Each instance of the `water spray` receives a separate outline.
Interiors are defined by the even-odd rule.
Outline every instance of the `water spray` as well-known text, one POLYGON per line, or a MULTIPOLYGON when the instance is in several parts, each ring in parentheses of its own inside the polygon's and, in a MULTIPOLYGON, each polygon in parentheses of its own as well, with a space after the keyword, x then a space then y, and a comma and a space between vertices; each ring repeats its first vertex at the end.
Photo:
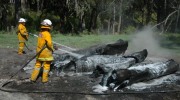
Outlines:
POLYGON ((75 57, 75 58, 79 58, 78 59, 83 57, 84 55, 79 54, 67 51, 67 50, 60 49, 56 49, 64 52, 65 52, 75 57))
MULTIPOLYGON (((63 45, 54 41, 52 41, 53 43, 67 48, 71 50, 76 50, 76 49, 63 45)), ((30 33, 29 34, 35 37, 38 37, 38 35, 30 33)))
MULTIPOLYGON (((75 53, 65 50, 61 49, 57 49, 57 50, 65 52, 79 59, 80 58, 84 56, 85 55, 82 55, 75 53)), ((76 49, 66 46, 56 42, 52 41, 53 43, 67 48, 71 50, 76 50, 76 49)), ((38 35, 30 33, 29 34, 35 37, 38 37, 38 35)))

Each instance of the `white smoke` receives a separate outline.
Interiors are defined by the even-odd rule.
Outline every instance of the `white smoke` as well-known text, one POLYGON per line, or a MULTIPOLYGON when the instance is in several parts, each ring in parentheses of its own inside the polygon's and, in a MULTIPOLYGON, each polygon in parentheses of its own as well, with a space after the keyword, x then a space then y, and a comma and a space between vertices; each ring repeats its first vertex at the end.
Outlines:
POLYGON ((146 27, 139 31, 135 32, 133 36, 131 41, 129 42, 129 46, 128 51, 132 52, 137 51, 144 50, 142 49, 147 49, 148 51, 148 55, 159 56, 166 55, 170 53, 160 47, 160 46, 157 36, 155 39, 155 35, 159 35, 158 34, 155 30, 153 30, 151 26, 146 26, 146 27))

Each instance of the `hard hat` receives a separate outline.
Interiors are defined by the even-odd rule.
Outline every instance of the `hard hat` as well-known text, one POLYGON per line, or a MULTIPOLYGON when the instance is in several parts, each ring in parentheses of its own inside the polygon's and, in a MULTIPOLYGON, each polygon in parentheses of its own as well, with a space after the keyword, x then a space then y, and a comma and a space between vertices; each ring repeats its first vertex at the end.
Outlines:
POLYGON ((42 21, 41 24, 42 25, 41 28, 46 28, 50 29, 50 28, 52 24, 52 22, 48 19, 46 19, 42 21))
POLYGON ((23 18, 20 18, 18 22, 25 22, 27 21, 23 18))

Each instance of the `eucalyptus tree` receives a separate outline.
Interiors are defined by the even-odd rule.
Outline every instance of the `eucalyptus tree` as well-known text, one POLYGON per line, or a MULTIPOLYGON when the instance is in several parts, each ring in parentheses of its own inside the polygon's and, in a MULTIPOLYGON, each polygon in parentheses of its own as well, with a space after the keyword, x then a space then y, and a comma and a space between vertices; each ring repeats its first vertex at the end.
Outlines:
POLYGON ((172 0, 170 3, 170 7, 172 10, 172 12, 166 17, 169 18, 167 17, 171 15, 174 17, 171 18, 171 22, 173 22, 168 25, 166 30, 165 30, 166 32, 171 24, 170 30, 174 32, 180 32, 180 28, 179 30, 180 24, 180 1, 178 0, 172 0))
POLYGON ((88 9, 88 6, 86 0, 49 0, 48 2, 46 1, 41 0, 41 3, 43 3, 43 6, 40 7, 41 14, 40 18, 47 17, 47 16, 50 17, 55 16, 51 19, 55 20, 53 19, 56 17, 57 20, 55 21, 54 25, 59 27, 59 30, 63 33, 67 33, 71 32, 74 33, 78 33, 78 31, 82 29, 83 25, 85 22, 84 18, 86 10, 88 9), (49 16, 50 15, 52 16, 49 16))
MULTIPOLYGON (((130 16, 126 13, 124 12, 128 11, 129 13, 131 6, 132 8, 132 2, 133 4, 134 0, 116 0, 115 5, 116 3, 116 8, 117 12, 116 17, 117 15, 117 25, 116 23, 117 27, 117 33, 120 33, 122 28, 126 27, 128 25, 123 25, 126 24, 126 19, 123 17, 128 16, 130 16)), ((131 15, 131 19, 134 19, 132 17, 131 15)))
POLYGON ((155 2, 156 6, 155 4, 156 8, 157 16, 157 25, 160 30, 162 30, 161 34, 162 33, 167 31, 171 32, 175 32, 178 31, 178 26, 180 26, 180 21, 179 23, 180 15, 180 1, 178 0, 159 0, 155 2))
POLYGON ((0 24, 0 30, 9 30, 8 27, 8 13, 10 12, 8 3, 10 2, 6 0, 0 0, 0 21, 1 19, 0 24))
POLYGON ((135 25, 137 26, 135 27, 141 27, 148 24, 152 21, 153 7, 153 0, 138 0, 140 1, 135 0, 132 2, 132 6, 129 11, 131 12, 129 13, 132 13, 130 17, 132 17, 133 20, 135 25))

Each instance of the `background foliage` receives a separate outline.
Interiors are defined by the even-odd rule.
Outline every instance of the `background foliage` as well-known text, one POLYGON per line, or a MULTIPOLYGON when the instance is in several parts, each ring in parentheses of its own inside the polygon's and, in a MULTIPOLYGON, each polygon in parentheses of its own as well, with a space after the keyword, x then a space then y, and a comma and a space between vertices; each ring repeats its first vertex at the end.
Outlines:
POLYGON ((43 19, 47 18, 53 21, 53 29, 59 33, 66 34, 72 33, 79 36, 79 33, 85 33, 90 34, 94 33, 109 34, 119 34, 140 29, 141 28, 146 25, 153 25, 161 31, 161 33, 180 33, 180 0, 0 0, 0 31, 12 31, 17 26, 17 22, 20 17, 23 17, 27 19, 27 27, 29 31, 35 31, 39 30, 40 23, 43 19))

